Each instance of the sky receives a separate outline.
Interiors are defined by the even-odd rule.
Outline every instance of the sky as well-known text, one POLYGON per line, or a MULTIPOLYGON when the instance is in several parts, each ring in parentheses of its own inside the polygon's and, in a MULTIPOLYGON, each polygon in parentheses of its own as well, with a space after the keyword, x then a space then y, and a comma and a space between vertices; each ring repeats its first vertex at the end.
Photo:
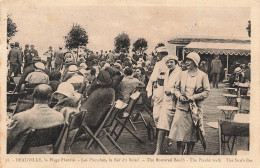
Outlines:
POLYGON ((66 6, 68 7, 27 5, 23 7, 15 6, 8 8, 7 13, 11 14, 12 19, 17 25, 19 32, 12 38, 11 42, 19 41, 23 47, 25 43, 34 44, 40 53, 47 51, 49 46, 53 46, 55 51, 60 46, 64 46, 64 39, 74 23, 81 25, 88 32, 89 41, 87 48, 95 52, 102 50, 106 51, 114 49, 114 39, 119 33, 126 32, 129 36, 131 40, 131 46, 140 37, 145 38, 148 42, 148 53, 153 50, 157 43, 162 42, 167 43, 167 41, 176 36, 195 36, 199 35, 203 36, 226 37, 236 38, 241 37, 247 37, 246 27, 250 18, 250 8, 234 7, 219 8, 215 7, 206 8, 204 7, 172 7, 158 6, 154 7, 150 6, 143 7, 133 6, 66 6))

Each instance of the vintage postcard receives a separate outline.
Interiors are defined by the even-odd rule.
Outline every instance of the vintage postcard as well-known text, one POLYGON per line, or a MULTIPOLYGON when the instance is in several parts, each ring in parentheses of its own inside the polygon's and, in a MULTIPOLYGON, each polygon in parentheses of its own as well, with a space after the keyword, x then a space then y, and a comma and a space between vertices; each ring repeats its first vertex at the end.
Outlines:
POLYGON ((260 0, 245 1, 223 0, 215 2, 203 0, 199 1, 161 1, 157 0, 145 1, 100 0, 96 1, 70 0, 43 1, 37 0, 0 0, 1 22, 0 66, 1 70, 1 112, 0 116, 1 132, 1 154, 0 167, 121 167, 222 167, 259 167, 260 161, 259 87, 260 63, 260 0))

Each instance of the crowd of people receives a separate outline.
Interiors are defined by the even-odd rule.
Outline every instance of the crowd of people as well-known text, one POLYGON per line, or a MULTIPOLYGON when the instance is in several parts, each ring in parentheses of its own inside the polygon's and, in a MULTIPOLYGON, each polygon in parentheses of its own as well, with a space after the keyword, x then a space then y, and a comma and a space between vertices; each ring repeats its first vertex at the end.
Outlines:
MULTIPOLYGON (((43 55, 47 56, 47 61, 43 61, 33 46, 25 45, 25 50, 22 51, 17 41, 11 48, 8 57, 8 62, 11 68, 8 70, 7 91, 14 93, 25 93, 29 88, 33 88, 32 94, 27 94, 23 99, 31 100, 34 104, 32 108, 16 114, 12 116, 7 135, 8 148, 12 149, 24 133, 31 129, 36 129, 47 128, 68 121, 69 114, 72 112, 88 111, 83 121, 89 128, 93 130, 97 129, 98 125, 103 118, 111 104, 117 100, 121 100, 126 103, 129 102, 131 94, 134 93, 137 87, 145 87, 147 99, 151 105, 153 110, 153 118, 156 128, 156 132, 157 142, 155 154, 161 154, 161 150, 164 139, 167 136, 177 142, 177 152, 182 155, 187 144, 187 154, 191 154, 195 144, 198 140, 196 134, 197 130, 193 124, 193 118, 191 114, 190 103, 195 103, 198 107, 198 116, 202 124, 201 128, 204 135, 203 120, 203 102, 209 95, 210 91, 210 87, 208 75, 202 69, 200 57, 196 52, 189 53, 183 61, 178 61, 178 57, 174 55, 170 55, 164 46, 157 48, 157 53, 152 57, 145 55, 136 55, 130 56, 129 53, 121 53, 117 55, 113 51, 97 53, 83 52, 77 56, 72 52, 63 52, 62 46, 55 52, 51 48, 43 55), (13 77, 21 76, 17 85, 15 85, 13 77)), ((237 66, 229 79, 232 85, 235 81, 250 80, 250 69, 237 66)), ((222 66, 221 61, 216 57, 212 62, 213 87, 218 87, 219 75, 222 66)), ((37 150, 32 149, 32 153, 38 152, 43 153, 52 152, 48 149, 37 150)))

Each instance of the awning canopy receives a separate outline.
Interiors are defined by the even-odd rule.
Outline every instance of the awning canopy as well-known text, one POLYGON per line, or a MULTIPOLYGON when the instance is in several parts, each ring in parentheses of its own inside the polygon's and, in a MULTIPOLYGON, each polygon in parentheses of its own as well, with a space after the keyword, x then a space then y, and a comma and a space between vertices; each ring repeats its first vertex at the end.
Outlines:
POLYGON ((184 52, 188 53, 192 52, 196 52, 202 54, 217 54, 234 55, 242 55, 249 56, 251 52, 250 45, 250 43, 216 43, 208 42, 210 43, 204 42, 192 42, 185 47, 184 48, 184 52))

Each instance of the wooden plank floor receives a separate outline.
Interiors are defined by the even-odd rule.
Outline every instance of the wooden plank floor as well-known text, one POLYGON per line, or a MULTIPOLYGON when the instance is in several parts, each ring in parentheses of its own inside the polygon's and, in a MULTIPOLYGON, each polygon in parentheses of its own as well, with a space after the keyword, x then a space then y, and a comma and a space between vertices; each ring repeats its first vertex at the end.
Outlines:
MULTIPOLYGON (((220 89, 212 88, 211 91, 210 96, 205 100, 204 105, 204 123, 206 135, 207 145, 207 150, 204 152, 199 140, 196 144, 193 153, 195 155, 212 155, 218 152, 218 130, 210 127, 205 123, 210 122, 215 122, 222 117, 221 112, 216 107, 224 104, 226 100, 222 95, 227 92, 223 90, 224 85, 220 85, 220 89)), ((147 137, 147 132, 144 124, 138 124, 136 134, 140 139, 144 141, 144 144, 139 143, 134 137, 125 130, 123 132, 121 136, 118 141, 119 146, 123 149, 126 154, 135 155, 151 155, 155 152, 156 141, 150 142, 147 137)), ((81 140, 74 143, 71 149, 73 153, 78 154, 103 154, 103 153, 98 146, 94 145, 90 148, 92 149, 86 150, 85 147, 86 141, 81 140)), ((163 145, 163 154, 176 154, 176 143, 171 141, 166 138, 163 145)), ((109 149, 113 146, 105 139, 101 142, 103 142, 105 146, 109 149)), ((115 149, 110 153, 115 154, 120 154, 120 152, 115 149)), ((145 118, 149 118, 147 114, 145 118)))

